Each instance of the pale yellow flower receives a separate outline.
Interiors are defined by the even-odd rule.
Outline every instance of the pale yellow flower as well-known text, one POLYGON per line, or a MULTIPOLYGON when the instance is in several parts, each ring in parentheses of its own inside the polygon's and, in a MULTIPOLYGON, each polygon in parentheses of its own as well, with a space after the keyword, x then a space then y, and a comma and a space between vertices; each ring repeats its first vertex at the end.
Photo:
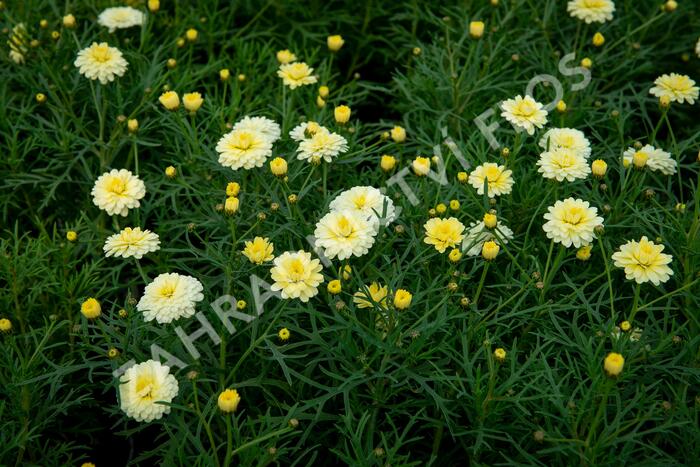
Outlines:
POLYGON ((650 94, 660 98, 664 97, 668 98, 671 102, 685 103, 686 99, 690 105, 694 104, 699 94, 700 88, 697 87, 695 81, 691 79, 686 75, 672 73, 670 74, 665 74, 657 78, 654 82, 655 86, 650 89, 650 94))
POLYGON ((444 253, 447 248, 453 248, 460 244, 464 237, 465 226, 456 218, 451 217, 446 219, 436 218, 430 219, 425 223, 424 227, 426 234, 424 241, 426 244, 433 245, 438 252, 444 253))
POLYGON ((548 212, 543 216, 547 221, 543 226, 543 230, 545 231, 548 238, 567 247, 573 246, 577 248, 591 243, 595 237, 594 230, 596 227, 603 224, 603 218, 597 215, 597 208, 591 207, 589 202, 580 199, 568 198, 562 201, 560 200, 548 208, 548 212))
POLYGON ((624 268, 627 280, 634 280, 639 284, 651 281, 655 285, 665 282, 674 274, 672 269, 668 265, 673 259, 671 255, 663 253, 664 245, 658 245, 648 240, 644 235, 639 242, 635 241, 631 241, 621 246, 619 251, 613 254, 612 257, 615 266, 624 268))
POLYGON ((154 359, 129 367, 120 379, 119 396, 121 409, 128 416, 139 422, 148 422, 159 419, 165 414, 169 414, 171 409, 169 405, 178 393, 178 383, 176 378, 170 374, 170 369, 154 359))
POLYGON ((473 170, 469 176, 468 182, 477 190, 478 195, 484 195, 484 186, 486 185, 488 192, 488 197, 490 198, 511 193, 514 183, 511 170, 507 170, 505 166, 500 165, 493 163, 484 163, 473 170))
POLYGON ((615 6, 613 0, 573 0, 568 2, 567 6, 567 10, 571 16, 586 22, 588 24, 595 22, 603 23, 612 20, 615 10, 615 6))
POLYGON ((280 65, 277 75, 283 79, 283 84, 293 89, 301 86, 313 84, 317 82, 317 77, 313 73, 313 68, 310 68, 305 62, 297 62, 280 65))
POLYGON ((100 176, 96 181, 91 193, 93 197, 93 203, 101 209, 105 211, 110 215, 117 215, 126 216, 129 210, 140 206, 140 200, 144 197, 146 192, 145 185, 138 177, 133 175, 130 171, 123 169, 119 170, 113 169, 113 170, 100 176))
POLYGON ((260 265, 265 262, 270 261, 274 258, 274 244, 270 242, 268 238, 258 237, 253 238, 253 241, 246 241, 243 253, 250 261, 252 263, 260 265))
POLYGON ((377 224, 373 222, 371 218, 355 210, 332 211, 327 214, 318 222, 314 233, 315 245, 324 249, 324 254, 330 259, 337 258, 343 260, 353 256, 359 257, 367 254, 374 243, 377 232, 376 228, 377 224))
POLYGON ((574 151, 569 149, 562 148, 543 152, 536 164, 539 167, 538 172, 542 174, 544 178, 553 179, 559 182, 566 180, 571 182, 577 179, 582 179, 587 177, 590 173, 590 168, 585 158, 574 151))
POLYGON ((143 230, 139 227, 132 228, 128 226, 120 232, 109 237, 106 241, 103 248, 106 257, 112 256, 125 258, 132 257, 138 259, 142 258, 145 254, 159 250, 160 246, 159 236, 149 230, 143 230))
POLYGON ((120 51, 104 42, 99 44, 94 41, 91 46, 81 50, 78 54, 74 64, 85 77, 94 80, 99 80, 104 85, 114 80, 114 78, 123 76, 128 66, 127 62, 120 51))
POLYGON ((303 302, 308 302, 310 298, 318 294, 318 286, 323 282, 322 267, 319 260, 311 258, 311 254, 302 250, 295 252, 286 252, 274 259, 274 265, 271 270, 271 277, 274 282, 270 289, 274 291, 281 291, 282 298, 298 298, 303 302))
POLYGON ((510 122, 517 130, 524 129, 529 135, 533 135, 536 128, 542 128, 547 122, 547 117, 548 113, 541 103, 534 100, 531 96, 527 95, 524 98, 519 95, 513 99, 509 99, 501 103, 501 107, 502 111, 501 116, 510 122))
POLYGON ((388 288, 387 286, 381 286, 376 282, 372 282, 369 287, 361 289, 354 294, 353 301, 358 308, 371 308, 378 305, 381 308, 386 308, 387 304, 388 288))

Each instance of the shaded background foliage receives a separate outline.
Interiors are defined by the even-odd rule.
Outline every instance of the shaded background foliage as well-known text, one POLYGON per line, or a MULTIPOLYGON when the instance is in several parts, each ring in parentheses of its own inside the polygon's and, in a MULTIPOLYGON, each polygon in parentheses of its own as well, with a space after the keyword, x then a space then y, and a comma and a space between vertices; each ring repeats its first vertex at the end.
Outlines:
MULTIPOLYGON (((670 131, 648 89, 658 74, 675 71, 699 78, 700 61, 692 53, 700 28, 699 8, 688 0, 673 15, 660 12, 658 2, 618 1, 615 21, 594 28, 568 17, 562 1, 457 2, 219 1, 166 2, 145 28, 107 33, 94 19, 110 2, 88 1, 6 0, 1 26, 8 30, 22 21, 39 45, 29 49, 25 65, 16 65, 3 53, 0 74, 0 160, 2 213, 0 313, 13 321, 16 330, 0 339, 0 459, 3 464, 65 465, 92 458, 98 464, 213 464, 224 460, 227 426, 216 408, 216 393, 234 385, 244 398, 234 423, 235 462, 245 465, 288 464, 421 465, 426 463, 559 465, 692 464, 698 453, 698 297, 697 106, 672 106, 670 131), (373 280, 414 291, 414 302, 386 337, 374 327, 374 313, 355 309, 349 293, 334 299, 324 291, 310 305, 270 300, 262 317, 229 337, 206 304, 227 292, 252 304, 249 274, 266 275, 240 257, 241 239, 269 235, 278 250, 308 248, 305 239, 335 193, 356 184, 382 186, 388 177, 376 167, 381 153, 395 154, 403 164, 441 143, 443 126, 473 164, 496 158, 472 119, 505 98, 521 93, 536 73, 556 74, 560 57, 570 52, 593 58, 593 81, 583 92, 568 91, 574 79, 561 77, 570 111, 551 115, 552 125, 579 128, 591 138, 595 155, 611 165, 607 192, 590 180, 564 186, 559 196, 575 194, 599 206, 610 204, 605 235, 587 264, 567 256, 546 294, 536 288, 533 273, 544 271, 548 244, 539 227, 553 190, 531 167, 538 152, 534 138, 519 147, 504 121, 498 139, 515 149, 516 183, 512 196, 499 201, 499 212, 517 236, 487 275, 480 260, 452 265, 422 244, 422 226, 435 203, 460 199, 463 222, 476 219, 488 203, 454 182, 459 163, 447 155, 448 185, 410 181, 423 203, 414 208, 396 191, 404 232, 386 228, 368 257, 351 263, 355 272, 343 288, 350 293, 373 280), (171 329, 143 323, 133 304, 145 285, 133 262, 103 258, 102 242, 119 224, 150 227, 161 236, 162 249, 140 262, 148 278, 171 270, 196 276, 205 286, 203 309, 225 340, 223 347, 201 344, 202 359, 188 362, 198 378, 179 370, 180 393, 171 414, 160 422, 142 426, 124 418, 117 408, 112 370, 129 359, 147 360, 153 341, 182 358, 187 354, 171 329), (213 147, 229 124, 250 113, 270 116, 288 130, 305 118, 331 125, 333 105, 348 103, 353 109, 353 132, 346 131, 351 153, 333 163, 325 178, 309 176, 309 167, 290 163, 289 186, 301 197, 298 206, 286 206, 287 189, 264 169, 238 174, 218 165, 213 147), (626 314, 634 289, 617 270, 608 281, 600 246, 609 254, 626 238, 660 237, 674 257, 674 278, 662 288, 643 287, 642 340, 611 340, 610 331, 626 314), (140 209, 115 223, 91 204, 93 180, 110 167, 134 169, 136 159, 148 191, 140 209), (90 83, 71 65, 79 49, 102 39, 123 50, 130 66, 125 76, 97 91, 104 109, 103 138, 90 83), (626 190, 617 158, 633 142, 653 139, 680 158, 678 177, 638 176, 626 190), (332 91, 326 109, 316 109, 314 86, 285 94, 276 75, 275 51, 288 47, 312 66, 332 91), (195 118, 163 112, 156 100, 165 84, 180 92, 201 91, 206 102, 195 118), (242 183, 242 208, 233 221, 217 211, 227 181, 242 183), (601 359, 612 349, 624 352, 627 363, 621 380, 613 383, 602 374, 601 359), (106 313, 98 323, 87 323, 78 312, 82 298, 98 296, 106 313), (397 122, 408 128, 409 141, 400 146, 378 137, 397 122), (480 42, 469 39, 466 25, 472 18, 485 20, 488 32, 480 42), (325 51, 326 36, 340 32, 347 44, 335 57, 325 51), (199 30, 198 42, 178 48, 175 41, 191 26, 199 30), (60 17, 69 11, 79 19, 76 31, 60 29, 60 17), (245 82, 219 82, 221 67, 246 76, 245 82), (509 359, 500 366, 490 355, 495 345, 507 348, 509 359), (139 119, 140 132, 130 136, 119 116, 139 119), (273 337, 282 325, 291 329, 292 339, 284 346, 273 337), (598 51, 589 42, 596 29, 609 41, 598 51), (161 175, 168 164, 179 169, 174 181, 161 175), (64 241, 68 229, 80 232, 77 244, 64 241), (105 356, 110 346, 122 352, 114 361, 105 356), (687 214, 678 216, 673 207, 686 202, 687 214), (38 91, 49 96, 46 105, 35 102, 38 91), (53 28, 62 32, 57 42, 48 35, 53 28), (175 69, 165 67, 168 57, 178 60, 175 69), (460 307, 462 295, 477 303, 460 307), (38 28, 41 18, 49 19, 49 29, 38 28)), ((285 141, 275 151, 291 160, 294 147, 285 141)), ((551 100, 551 90, 537 88, 539 100, 551 100)))

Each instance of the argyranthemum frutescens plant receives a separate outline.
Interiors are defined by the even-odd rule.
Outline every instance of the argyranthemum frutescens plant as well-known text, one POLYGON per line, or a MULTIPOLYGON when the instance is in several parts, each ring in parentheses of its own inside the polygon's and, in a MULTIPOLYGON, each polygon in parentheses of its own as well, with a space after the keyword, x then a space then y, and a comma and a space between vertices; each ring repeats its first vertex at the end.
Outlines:
MULTIPOLYGON (((126 462, 229 464, 313 462, 402 465, 415 461, 546 464, 679 463, 694 449, 693 347, 697 342, 697 221, 696 182, 697 125, 689 117, 697 99, 696 74, 677 57, 677 47, 691 52, 697 38, 680 32, 672 47, 657 31, 684 31, 672 5, 632 11, 617 1, 574 1, 515 6, 501 2, 484 6, 376 5, 366 7, 367 26, 353 26, 357 11, 336 12, 290 2, 251 11, 202 1, 197 8, 154 1, 126 8, 67 11, 58 38, 30 17, 11 23, 12 86, 31 101, 0 125, 6 143, 7 225, 21 219, 5 240, 4 280, 10 285, 0 321, 5 354, 6 390, 11 431, 30 446, 21 435, 73 424, 97 436, 65 437, 81 445, 79 457, 100 459, 99 439, 134 439, 135 447, 114 455, 126 462), (527 81, 546 72, 562 86, 538 84, 527 92, 527 81), (64 386, 81 395, 60 399, 64 386), (43 398, 58 408, 44 413, 43 398)), ((69 451, 57 449, 52 462, 24 448, 8 462, 71 464, 69 451)))

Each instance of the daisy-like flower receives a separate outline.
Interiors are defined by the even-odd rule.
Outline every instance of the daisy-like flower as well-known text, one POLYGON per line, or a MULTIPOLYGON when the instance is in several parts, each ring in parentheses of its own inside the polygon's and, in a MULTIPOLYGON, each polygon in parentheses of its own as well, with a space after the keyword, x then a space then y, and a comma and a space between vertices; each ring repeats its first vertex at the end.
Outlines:
POLYGON ((301 86, 313 84, 317 83, 317 77, 313 73, 313 68, 311 68, 304 62, 297 62, 295 63, 281 64, 277 73, 278 76, 283 79, 283 84, 290 87, 291 90, 301 86))
POLYGON ((101 12, 98 18, 98 23, 102 26, 107 27, 110 33, 112 33, 117 29, 129 28, 135 26, 141 26, 145 19, 145 14, 138 10, 127 6, 125 7, 116 7, 108 8, 101 12))
POLYGON ((554 128, 548 130, 539 141, 540 147, 547 151, 552 151, 558 149, 568 149, 587 159, 591 156, 591 151, 590 143, 583 132, 577 129, 565 128, 554 128))
POLYGON ((595 237, 594 231, 595 227, 603 224, 603 218, 597 215, 597 208, 591 207, 589 202, 580 199, 569 198, 558 201, 548 208, 548 212, 543 216, 547 221, 543 226, 543 230, 545 231, 548 238, 567 247, 573 246, 577 248, 590 244, 595 237))
POLYGON ((457 218, 451 217, 446 219, 436 218, 429 219, 424 225, 426 236, 424 239, 425 244, 433 245, 438 252, 444 253, 447 248, 453 248, 463 240, 465 227, 457 218))
POLYGON ((143 230, 139 227, 132 228, 127 226, 122 231, 107 238, 103 248, 106 257, 112 256, 125 258, 132 257, 138 259, 142 258, 145 254, 159 250, 160 246, 159 236, 149 230, 143 230))
POLYGON ((494 229, 487 228, 483 221, 471 222, 469 230, 462 243, 462 248, 468 256, 477 256, 481 255, 484 243, 498 239, 505 245, 513 238, 513 231, 506 226, 500 221, 494 229))
POLYGON ((381 193, 379 189, 368 186, 356 186, 339 194, 330 204, 330 210, 335 211, 349 210, 359 213, 366 219, 370 219, 388 225, 396 218, 396 212, 393 201, 388 197, 381 193))
POLYGON ((267 137, 271 144, 280 139, 281 135, 281 128, 276 122, 266 117, 254 117, 246 116, 233 126, 233 131, 241 130, 257 132, 267 137))
POLYGON ((144 321, 151 321, 155 319, 159 324, 169 323, 182 317, 192 317, 195 313, 196 303, 203 300, 203 286, 198 280, 192 277, 173 273, 166 273, 158 275, 145 289, 144 293, 137 305, 137 310, 144 312, 144 321))
POLYGON ((574 151, 570 149, 559 148, 542 153, 537 163, 539 167, 538 172, 542 174, 544 178, 550 179, 554 179, 558 182, 562 182, 563 180, 572 181, 585 178, 590 174, 590 168, 585 158, 574 151))
POLYGON ((140 422, 148 422, 159 419, 165 414, 170 413, 170 406, 165 404, 170 403, 177 396, 179 388, 176 378, 170 374, 170 368, 155 360, 148 360, 142 363, 131 366, 120 378, 119 395, 122 410, 128 416, 140 422))
POLYGON ((476 189, 479 195, 484 195, 485 180, 488 191, 488 197, 490 198, 511 193, 514 182, 511 170, 507 170, 505 166, 500 165, 493 163, 484 163, 473 170, 470 174, 468 180, 471 185, 476 189))
POLYGON ((271 270, 271 277, 274 282, 270 289, 274 291, 281 291, 281 296, 286 299, 293 298, 298 298, 303 302, 308 302, 310 298, 318 294, 318 286, 323 282, 322 267, 319 260, 311 258, 311 254, 302 250, 295 252, 286 252, 274 259, 274 265, 271 270))
POLYGON ((685 75, 674 73, 669 74, 665 74, 657 78, 654 82, 655 86, 650 89, 650 93, 658 98, 667 97, 672 102, 684 103, 686 100, 692 105, 698 97, 700 89, 696 85, 695 81, 685 75))
POLYGON ((93 197, 93 202, 96 206, 105 211, 110 215, 117 215, 126 216, 129 210, 140 206, 139 200, 145 196, 146 191, 145 184, 136 176, 126 169, 117 170, 113 170, 100 176, 96 181, 91 193, 93 197))
POLYGON ((353 297, 353 301, 358 308, 371 308, 377 305, 381 308, 386 308, 387 306, 388 286, 382 286, 376 282, 372 282, 370 286, 365 290, 364 288, 356 292, 353 297))
POLYGON ((262 132, 249 129, 235 129, 222 137, 218 142, 216 146, 216 150, 219 154, 219 163, 224 166, 237 170, 241 168, 246 169, 251 169, 257 167, 262 167, 265 162, 272 154, 272 141, 262 132))
POLYGON ((573 17, 584 21, 588 24, 595 22, 603 23, 613 19, 613 14, 615 11, 615 6, 613 0, 573 0, 568 2, 567 10, 572 18, 573 17))
POLYGON ((513 125, 516 130, 524 129, 530 135, 534 135, 535 127, 542 128, 547 122, 548 111, 544 109, 542 104, 534 100, 531 96, 527 95, 524 98, 519 95, 512 99, 508 99, 501 103, 502 116, 513 125))
POLYGON ((359 212, 350 210, 332 211, 325 215, 316 225, 314 236, 316 245, 324 249, 324 254, 330 259, 337 258, 343 260, 353 256, 359 257, 365 255, 374 244, 377 224, 359 212))
POLYGON ((334 157, 348 150, 348 144, 345 138, 322 127, 320 127, 312 136, 301 141, 297 150, 297 160, 308 160, 312 162, 316 162, 322 159, 326 162, 330 163, 334 157))
POLYGON ((253 238, 253 241, 246 241, 243 253, 250 261, 252 263, 260 265, 267 261, 271 261, 274 257, 273 250, 274 252, 274 244, 270 242, 268 238, 258 237, 253 238))
POLYGON ((674 274, 672 269, 668 265, 673 259, 671 255, 663 253, 664 245, 658 245, 651 241, 644 235, 639 242, 635 241, 631 241, 621 246, 619 251, 613 254, 612 258, 616 267, 624 268, 627 280, 634 280, 639 284, 647 282, 651 282, 655 285, 666 282, 674 274))
POLYGON ((623 165, 627 167, 632 164, 635 154, 642 153, 644 160, 646 160, 646 166, 648 166, 651 171, 658 171, 665 175, 672 175, 676 173, 677 167, 676 161, 672 158, 670 153, 667 152, 650 145, 646 145, 638 150, 633 147, 629 147, 623 154, 623 165))
POLYGON ((115 76, 122 77, 129 65, 118 48, 111 47, 105 42, 99 43, 93 42, 92 45, 80 51, 74 63, 81 74, 90 79, 95 80, 99 79, 100 83, 104 85, 114 80, 115 76))

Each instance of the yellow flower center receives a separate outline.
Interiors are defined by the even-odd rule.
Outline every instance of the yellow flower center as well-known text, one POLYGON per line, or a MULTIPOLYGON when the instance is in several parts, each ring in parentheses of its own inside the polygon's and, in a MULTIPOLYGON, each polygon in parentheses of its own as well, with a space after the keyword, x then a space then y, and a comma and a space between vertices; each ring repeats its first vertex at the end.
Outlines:
POLYGON ((563 153, 557 158, 552 161, 554 165, 558 166, 559 168, 564 169, 572 167, 575 165, 576 159, 575 157, 568 153, 563 153))
POLYGON ((295 64, 288 69, 288 76, 294 80, 300 80, 308 76, 307 69, 301 64, 295 64))
POLYGON ((365 195, 361 195, 354 199, 354 204, 357 209, 361 209, 365 207, 366 203, 366 197, 365 195))
POLYGON ((584 6, 588 8, 600 8, 604 6, 605 4, 604 0, 584 0, 584 6))
POLYGON ((126 188, 126 184, 124 180, 116 177, 111 179, 108 186, 108 190, 114 194, 121 195, 125 192, 126 188))
POLYGON ((489 182, 496 182, 500 178, 501 174, 500 168, 492 166, 490 166, 486 168, 484 173, 489 182))
POLYGON ((170 298, 174 295, 175 291, 175 287, 174 284, 172 284, 168 283, 163 285, 158 292, 163 298, 170 298))
POLYGON ((150 400, 152 397, 153 386, 156 384, 152 375, 148 374, 149 375, 141 375, 137 377, 135 389, 138 397, 142 399, 150 400))
POLYGON ((565 211, 563 219, 566 223, 573 225, 577 225, 581 223, 585 220, 585 212, 583 208, 576 206, 577 207, 572 207, 565 211))
POLYGON ((341 236, 346 238, 351 236, 353 232, 353 228, 349 220, 345 217, 341 217, 338 221, 338 232, 341 236))
POLYGON ((234 139, 231 143, 231 147, 234 149, 247 150, 251 148, 254 144, 254 138, 251 134, 246 132, 242 132, 235 135, 234 139))
POLYGON ((532 103, 528 101, 521 101, 518 105, 514 110, 513 113, 519 116, 528 118, 533 116, 537 110, 536 106, 532 103))
POLYGON ((111 53, 108 46, 105 44, 101 44, 103 45, 98 45, 93 48, 91 52, 91 56, 93 60, 102 63, 108 62, 111 58, 111 53))
POLYGON ((640 266, 645 268, 651 265, 652 261, 654 258, 654 251, 653 246, 649 243, 643 243, 639 245, 639 249, 634 256, 637 260, 640 266))
POLYGON ((305 270, 303 262, 299 258, 291 260, 288 264, 288 270, 289 276, 292 281, 299 281, 303 279, 305 274, 305 270))

